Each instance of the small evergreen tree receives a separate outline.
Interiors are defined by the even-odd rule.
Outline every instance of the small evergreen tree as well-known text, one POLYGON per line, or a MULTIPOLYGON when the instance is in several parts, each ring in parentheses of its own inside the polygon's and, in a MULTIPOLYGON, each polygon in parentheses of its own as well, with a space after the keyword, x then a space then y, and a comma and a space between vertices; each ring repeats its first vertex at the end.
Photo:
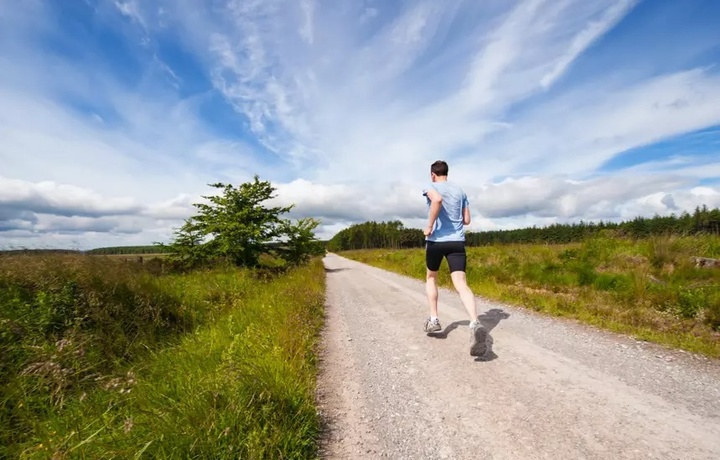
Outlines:
POLYGON ((276 254, 290 265, 297 265, 305 263, 313 256, 325 254, 325 248, 323 244, 315 238, 314 230, 319 224, 319 220, 309 218, 299 220, 294 224, 288 220, 283 223, 282 227, 282 231, 287 240, 277 245, 276 254))
POLYGON ((184 265, 193 267, 203 263, 221 260, 228 261, 237 266, 258 267, 262 253, 277 255, 291 264, 303 263, 312 255, 320 252, 313 230, 320 224, 316 219, 304 219, 295 224, 281 216, 290 211, 295 205, 268 207, 264 203, 274 197, 275 188, 267 181, 261 181, 256 174, 253 181, 234 187, 230 184, 216 183, 209 185, 222 191, 219 195, 202 196, 210 203, 195 203, 199 213, 187 219, 182 227, 174 231, 174 238, 170 245, 174 259, 181 261, 184 265))

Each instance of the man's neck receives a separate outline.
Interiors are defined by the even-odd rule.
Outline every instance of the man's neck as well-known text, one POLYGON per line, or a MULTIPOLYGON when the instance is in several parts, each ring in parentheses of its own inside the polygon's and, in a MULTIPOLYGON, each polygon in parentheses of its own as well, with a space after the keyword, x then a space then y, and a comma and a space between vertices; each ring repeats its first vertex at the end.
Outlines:
POLYGON ((436 176, 435 178, 435 182, 446 182, 447 180, 447 176, 436 176))

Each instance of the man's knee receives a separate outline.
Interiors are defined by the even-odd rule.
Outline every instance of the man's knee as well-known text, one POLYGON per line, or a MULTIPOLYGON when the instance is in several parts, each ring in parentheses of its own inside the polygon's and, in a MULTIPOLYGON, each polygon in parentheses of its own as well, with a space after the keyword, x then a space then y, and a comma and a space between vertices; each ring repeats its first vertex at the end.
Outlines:
POLYGON ((426 278, 428 281, 432 281, 436 280, 438 275, 438 271, 433 271, 429 269, 427 269, 426 274, 426 278))
POLYGON ((451 279, 453 283, 456 288, 459 288, 467 286, 466 273, 463 271, 458 271, 460 270, 451 272, 451 279))

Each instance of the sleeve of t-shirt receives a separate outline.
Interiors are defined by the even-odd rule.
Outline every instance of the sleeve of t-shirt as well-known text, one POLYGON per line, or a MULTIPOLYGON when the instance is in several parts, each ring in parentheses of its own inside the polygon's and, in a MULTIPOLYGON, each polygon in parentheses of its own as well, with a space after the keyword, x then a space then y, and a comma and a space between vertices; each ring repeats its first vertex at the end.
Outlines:
POLYGON ((462 199, 462 207, 464 208, 469 207, 469 201, 467 196, 465 192, 463 192, 462 199))
POLYGON ((425 196, 428 203, 430 202, 430 200, 427 196, 428 191, 432 188, 434 189, 434 187, 431 183, 424 188, 423 189, 423 196, 425 196))

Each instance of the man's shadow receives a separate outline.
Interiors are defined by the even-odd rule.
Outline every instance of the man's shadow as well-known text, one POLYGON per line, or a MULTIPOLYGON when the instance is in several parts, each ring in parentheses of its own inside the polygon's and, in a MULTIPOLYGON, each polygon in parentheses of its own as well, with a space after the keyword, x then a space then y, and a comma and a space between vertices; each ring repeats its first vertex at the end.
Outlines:
POLYGON ((334 273, 349 270, 349 268, 329 268, 325 267, 325 272, 328 273, 334 273))
MULTIPOLYGON (((484 354, 475 358, 475 361, 491 361, 499 357, 492 351, 493 340, 490 331, 496 327, 501 320, 509 318, 510 314, 501 309, 494 308, 478 316, 478 320, 480 323, 480 330, 478 336, 485 339, 486 346, 486 350, 484 354)), ((461 326, 469 326, 469 320, 451 322, 444 330, 439 333, 433 334, 427 334, 431 337, 441 339, 446 339, 451 332, 461 326)))

